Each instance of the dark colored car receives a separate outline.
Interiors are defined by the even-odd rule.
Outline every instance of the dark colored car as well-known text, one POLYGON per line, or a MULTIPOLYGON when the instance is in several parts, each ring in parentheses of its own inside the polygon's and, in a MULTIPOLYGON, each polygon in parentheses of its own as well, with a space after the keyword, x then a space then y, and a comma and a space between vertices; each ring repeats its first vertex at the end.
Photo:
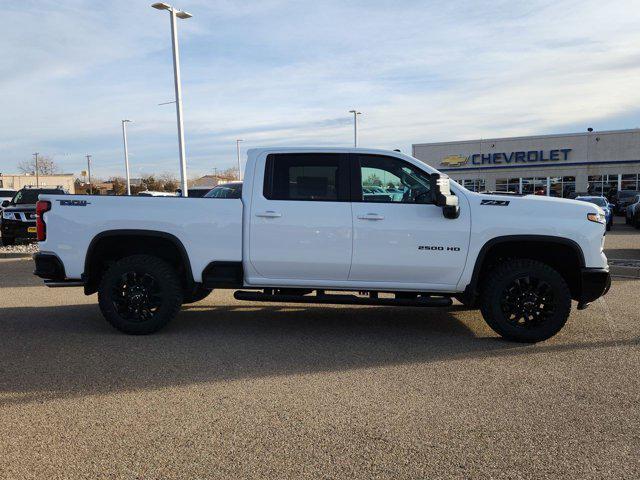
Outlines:
POLYGON ((204 198, 224 198, 237 199, 241 198, 242 194, 242 182, 234 181, 230 182, 216 186, 205 195, 204 198))
POLYGON ((614 209, 615 213, 621 215, 625 215, 626 211, 626 207, 633 202, 634 198, 639 192, 635 190, 619 190, 614 196, 611 203, 615 205, 614 209))
POLYGON ((2 235, 2 243, 5 245, 14 245, 17 238, 30 239, 37 239, 36 222, 36 203, 40 194, 66 194, 67 192, 61 188, 23 188, 17 192, 11 200, 2 202, 2 219, 0 225, 0 231, 2 235))

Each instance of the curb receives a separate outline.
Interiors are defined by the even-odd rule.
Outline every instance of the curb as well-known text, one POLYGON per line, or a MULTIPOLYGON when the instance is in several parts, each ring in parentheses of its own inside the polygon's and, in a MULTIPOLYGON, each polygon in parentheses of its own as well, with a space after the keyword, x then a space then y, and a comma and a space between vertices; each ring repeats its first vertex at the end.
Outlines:
POLYGON ((617 277, 636 278, 640 278, 640 267, 628 266, 610 265, 610 272, 612 276, 617 277))
POLYGON ((26 258, 32 258, 33 253, 8 252, 0 252, 0 259, 7 259, 26 258))

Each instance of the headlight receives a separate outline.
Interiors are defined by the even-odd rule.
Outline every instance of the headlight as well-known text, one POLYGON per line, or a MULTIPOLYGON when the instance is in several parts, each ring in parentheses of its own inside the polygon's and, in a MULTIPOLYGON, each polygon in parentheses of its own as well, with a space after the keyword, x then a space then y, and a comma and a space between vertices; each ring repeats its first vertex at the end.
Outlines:
POLYGON ((590 221, 598 223, 604 224, 606 223, 606 219, 604 214, 598 213, 588 213, 586 218, 590 221))
POLYGON ((12 212, 3 212, 2 214, 2 218, 8 220, 14 220, 14 216, 12 212))

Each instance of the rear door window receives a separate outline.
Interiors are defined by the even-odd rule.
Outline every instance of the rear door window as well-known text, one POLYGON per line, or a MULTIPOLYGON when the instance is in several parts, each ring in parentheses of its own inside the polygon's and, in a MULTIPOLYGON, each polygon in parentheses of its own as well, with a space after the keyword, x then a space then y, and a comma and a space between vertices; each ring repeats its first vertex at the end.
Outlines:
POLYGON ((349 201, 349 172, 347 155, 335 153, 296 153, 292 154, 272 154, 267 157, 265 174, 264 193, 265 198, 272 200, 316 201, 349 201))

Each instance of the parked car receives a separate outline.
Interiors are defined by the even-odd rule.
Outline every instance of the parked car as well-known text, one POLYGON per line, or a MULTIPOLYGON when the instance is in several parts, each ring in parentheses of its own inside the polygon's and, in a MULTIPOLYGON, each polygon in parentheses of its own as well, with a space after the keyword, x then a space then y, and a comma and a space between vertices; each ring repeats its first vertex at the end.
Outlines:
MULTIPOLYGON (((201 198, 205 196, 213 187, 206 186, 208 187, 188 187, 188 197, 193 198, 201 198)), ((176 196, 181 196, 182 192, 182 189, 178 189, 174 192, 176 196)))
POLYGON ((178 314, 182 304, 202 299, 214 288, 236 289, 235 299, 255 302, 283 302, 425 307, 449 307, 454 297, 467 305, 480 308, 488 325, 504 338, 524 342, 542 341, 558 333, 569 317, 573 298, 581 310, 608 291, 610 278, 607 259, 602 250, 606 222, 602 209, 590 203, 536 196, 521 197, 477 194, 457 185, 425 163, 399 152, 367 149, 262 148, 249 150, 241 198, 221 201, 115 196, 92 197, 72 196, 67 204, 45 194, 38 203, 40 252, 35 255, 35 274, 45 279, 48 286, 82 286, 87 294, 97 293, 102 315, 116 328, 128 334, 149 334, 162 328, 178 314), (362 173, 373 171, 403 186, 404 194, 400 201, 372 202, 363 194, 362 173))
POLYGON ((614 205, 614 213, 619 215, 623 215, 626 213, 626 209, 629 204, 631 204, 636 195, 640 193, 635 190, 620 190, 613 196, 612 202, 614 205))
POLYGON ((605 214, 606 222, 606 229, 607 231, 611 230, 613 222, 613 216, 612 207, 604 196, 577 196, 575 200, 588 202, 596 205, 602 208, 605 214))
POLYGON ((144 190, 146 191, 142 191, 137 194, 138 196, 149 197, 176 197, 176 193, 172 192, 158 191, 154 191, 144 190))
POLYGON ((241 198, 242 194, 242 181, 233 181, 227 183, 218 185, 209 191, 204 197, 207 198, 220 198, 237 199, 241 198))
POLYGON ((635 213, 635 210, 637 210, 640 203, 640 194, 637 194, 633 199, 631 203, 627 206, 625 214, 625 223, 628 224, 632 224, 633 222, 634 217, 635 213))
POLYGON ((16 190, 4 189, 0 189, 0 213, 4 207, 1 205, 5 202, 10 202, 17 192, 16 190))
POLYGON ((630 221, 631 225, 638 229, 640 229, 640 205, 633 209, 635 210, 634 211, 633 216, 630 221))
POLYGON ((0 231, 2 235, 2 241, 3 245, 14 245, 17 238, 35 240, 37 236, 36 225, 36 205, 39 195, 43 194, 52 195, 63 195, 67 193, 62 187, 52 188, 39 188, 25 187, 18 191, 11 200, 4 200, 2 203, 2 218, 0 226, 0 231))

